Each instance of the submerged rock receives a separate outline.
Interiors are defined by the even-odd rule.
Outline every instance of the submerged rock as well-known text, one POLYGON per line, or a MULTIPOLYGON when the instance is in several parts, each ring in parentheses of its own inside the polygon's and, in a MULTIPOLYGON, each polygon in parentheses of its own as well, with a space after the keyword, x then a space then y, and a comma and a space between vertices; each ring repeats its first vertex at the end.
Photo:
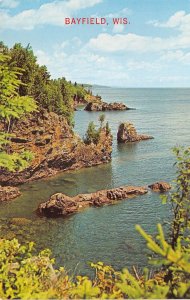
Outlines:
POLYGON ((9 223, 13 225, 23 226, 28 225, 29 225, 33 222, 29 219, 25 218, 15 218, 17 217, 10 219, 9 223))
POLYGON ((87 104, 85 108, 86 111, 115 111, 119 110, 120 111, 125 110, 129 110, 129 109, 125 104, 121 103, 113 102, 115 103, 98 102, 91 102, 87 104))
POLYGON ((6 186, 4 187, 0 186, 0 202, 5 201, 11 200, 16 198, 17 197, 21 195, 21 194, 20 190, 16 187, 6 186))
POLYGON ((117 138, 118 143, 122 143, 133 142, 140 141, 144 140, 153 139, 153 137, 148 135, 140 134, 138 134, 133 124, 129 122, 124 122, 126 123, 121 123, 118 129, 117 138))
POLYGON ((80 194, 74 197, 70 197, 64 194, 60 193, 52 195, 49 200, 39 205, 37 212, 39 215, 49 217, 55 217, 64 216, 69 214, 74 213, 82 209, 82 208, 91 206, 98 207, 115 203, 116 201, 134 197, 139 195, 143 195, 149 191, 144 187, 126 186, 122 187, 108 190, 101 190, 94 193, 84 194, 80 194))
POLYGON ((165 192, 171 189, 171 185, 170 184, 166 182, 160 181, 161 182, 157 182, 150 185, 148 187, 155 192, 165 192))

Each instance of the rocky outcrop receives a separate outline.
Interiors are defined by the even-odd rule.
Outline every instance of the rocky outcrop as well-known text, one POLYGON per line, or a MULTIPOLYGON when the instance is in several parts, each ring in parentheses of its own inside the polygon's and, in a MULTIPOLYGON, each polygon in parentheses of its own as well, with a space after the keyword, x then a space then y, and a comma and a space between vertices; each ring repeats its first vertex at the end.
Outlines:
POLYGON ((74 197, 70 197, 61 193, 53 194, 49 200, 39 205, 37 212, 40 215, 50 217, 56 217, 63 216, 80 211, 82 208, 91 206, 98 207, 115 203, 116 201, 134 197, 139 195, 143 195, 149 191, 144 187, 126 186, 122 187, 108 190, 103 190, 88 194, 80 194, 74 197))
POLYGON ((86 111, 118 111, 129 110, 129 109, 125 104, 121 103, 113 102, 115 103, 98 102, 91 102, 87 104, 85 108, 86 111))
POLYGON ((117 135, 117 139, 118 143, 122 143, 135 142, 144 140, 153 139, 153 137, 148 135, 146 135, 138 134, 133 124, 129 122, 124 122, 126 123, 121 123, 119 127, 117 135))
POLYGON ((86 106, 87 102, 84 98, 80 98, 74 97, 74 102, 73 107, 76 112, 78 109, 78 107, 82 106, 86 106))
POLYGON ((0 186, 0 202, 7 201, 14 199, 19 196, 21 195, 21 193, 17 187, 13 187, 7 186, 4 187, 0 186))
POLYGON ((68 124, 66 119, 52 112, 48 113, 44 110, 39 112, 17 122, 14 126, 13 134, 14 134, 9 152, 14 151, 19 152, 26 149, 34 153, 34 159, 29 167, 25 170, 21 172, 8 172, 3 169, 0 169, 0 184, 5 185, 16 185, 54 175, 61 171, 71 170, 93 166, 108 162, 111 160, 112 145, 112 138, 105 128, 101 128, 100 137, 98 143, 87 145, 76 135, 68 124))
POLYGON ((161 182, 157 182, 150 185, 148 187, 155 192, 165 192, 171 189, 171 185, 170 184, 166 182, 160 181, 161 182))
POLYGON ((74 110, 78 110, 78 107, 82 106, 86 106, 87 104, 92 102, 93 103, 102 103, 101 96, 95 96, 91 94, 87 94, 84 98, 77 97, 77 95, 74 96, 74 110))

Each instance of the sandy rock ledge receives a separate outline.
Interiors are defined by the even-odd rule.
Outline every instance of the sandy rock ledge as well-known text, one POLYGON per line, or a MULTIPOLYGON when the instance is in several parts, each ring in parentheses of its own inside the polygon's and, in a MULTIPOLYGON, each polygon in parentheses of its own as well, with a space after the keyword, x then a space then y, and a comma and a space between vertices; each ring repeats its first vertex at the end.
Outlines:
POLYGON ((4 187, 0 186, 0 202, 7 201, 14 199, 17 197, 21 195, 21 193, 17 187, 6 186, 4 187))

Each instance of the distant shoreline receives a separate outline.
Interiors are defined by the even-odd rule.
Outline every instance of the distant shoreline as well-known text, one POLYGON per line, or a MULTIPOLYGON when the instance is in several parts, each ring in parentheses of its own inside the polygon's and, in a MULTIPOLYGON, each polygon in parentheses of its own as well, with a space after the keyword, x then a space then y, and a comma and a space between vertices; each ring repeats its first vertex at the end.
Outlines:
POLYGON ((94 84, 90 84, 88 85, 92 88, 109 88, 124 89, 190 89, 190 87, 126 87, 112 86, 96 85, 98 84, 92 85, 94 84))

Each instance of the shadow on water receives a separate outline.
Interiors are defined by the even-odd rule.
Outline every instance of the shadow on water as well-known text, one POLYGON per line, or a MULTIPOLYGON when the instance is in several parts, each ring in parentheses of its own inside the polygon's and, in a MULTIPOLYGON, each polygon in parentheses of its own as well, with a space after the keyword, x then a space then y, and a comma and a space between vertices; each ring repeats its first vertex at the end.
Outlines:
POLYGON ((126 143, 128 144, 123 143, 117 144, 117 151, 119 155, 121 154, 122 156, 122 154, 126 155, 127 159, 128 158, 134 159, 136 155, 136 154, 139 144, 138 142, 135 142, 131 143, 126 143))

